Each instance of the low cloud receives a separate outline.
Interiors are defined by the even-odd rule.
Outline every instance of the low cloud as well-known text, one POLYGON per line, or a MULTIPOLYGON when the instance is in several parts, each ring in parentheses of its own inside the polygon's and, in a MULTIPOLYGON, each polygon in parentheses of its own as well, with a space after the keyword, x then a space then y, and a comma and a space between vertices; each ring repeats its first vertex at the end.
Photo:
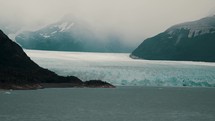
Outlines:
POLYGON ((145 38, 153 36, 158 33, 162 31, 175 24, 183 22, 188 21, 196 20, 214 12, 210 12, 215 6, 215 0, 164 0, 160 1, 156 0, 15 0, 0 0, 0 15, 2 23, 6 22, 11 24, 18 25, 24 27, 32 28, 45 25, 56 21, 63 17, 66 14, 70 13, 79 18, 87 22, 91 25, 93 31, 100 33, 113 32, 117 33, 124 38, 127 43, 137 45, 145 38))

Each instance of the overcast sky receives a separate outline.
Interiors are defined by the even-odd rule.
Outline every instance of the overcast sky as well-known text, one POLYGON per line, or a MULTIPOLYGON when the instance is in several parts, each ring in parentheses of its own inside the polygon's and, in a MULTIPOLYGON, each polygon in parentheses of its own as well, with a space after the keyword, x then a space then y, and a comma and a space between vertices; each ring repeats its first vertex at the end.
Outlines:
POLYGON ((0 13, 1 21, 10 21, 14 23, 24 23, 25 26, 37 25, 41 25, 51 23, 57 20, 65 14, 70 13, 90 23, 97 30, 111 30, 122 34, 126 36, 130 40, 137 41, 141 38, 144 38, 153 36, 173 25, 178 23, 195 20, 206 16, 215 13, 215 0, 0 0, 0 13))

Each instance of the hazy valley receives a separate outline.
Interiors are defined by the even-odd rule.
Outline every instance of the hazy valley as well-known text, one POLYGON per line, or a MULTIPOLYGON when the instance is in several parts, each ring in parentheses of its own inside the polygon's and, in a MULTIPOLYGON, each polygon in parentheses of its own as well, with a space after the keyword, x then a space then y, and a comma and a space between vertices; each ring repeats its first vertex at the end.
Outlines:
POLYGON ((215 115, 215 30, 215 1, 211 0, 173 0, 166 0, 162 1, 154 0, 111 0, 107 1, 97 0, 32 0, 6 1, 0 0, 0 90, 0 121, 215 121, 215 115))

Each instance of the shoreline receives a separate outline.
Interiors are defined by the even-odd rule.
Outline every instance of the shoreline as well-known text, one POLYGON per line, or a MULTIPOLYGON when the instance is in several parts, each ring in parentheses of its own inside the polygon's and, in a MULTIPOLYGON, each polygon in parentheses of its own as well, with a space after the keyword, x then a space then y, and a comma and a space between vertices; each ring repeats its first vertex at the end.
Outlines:
POLYGON ((35 90, 39 89, 54 88, 116 88, 116 86, 108 84, 109 83, 101 82, 103 83, 99 82, 100 83, 96 82, 92 82, 91 84, 86 84, 88 83, 84 82, 82 84, 66 83, 48 83, 32 84, 25 84, 21 85, 7 84, 1 84, 0 86, 0 90, 35 90))
POLYGON ((110 86, 92 86, 80 85, 68 83, 42 83, 36 87, 35 85, 31 85, 30 87, 30 85, 20 86, 17 85, 16 87, 15 85, 13 86, 17 88, 4 88, 0 87, 0 91, 5 91, 22 90, 30 90, 47 89, 57 89, 74 88, 74 89, 77 88, 79 89, 84 88, 94 89, 99 88, 97 89, 106 88, 152 88, 161 90, 164 89, 215 89, 214 87, 197 87, 181 86, 123 86, 119 85, 113 86, 114 85, 110 86))

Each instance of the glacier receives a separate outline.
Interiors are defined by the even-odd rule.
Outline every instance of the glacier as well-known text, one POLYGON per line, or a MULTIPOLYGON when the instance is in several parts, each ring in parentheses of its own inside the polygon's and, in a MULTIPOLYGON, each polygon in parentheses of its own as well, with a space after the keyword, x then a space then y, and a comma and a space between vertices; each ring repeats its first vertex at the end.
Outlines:
POLYGON ((32 50, 25 50, 25 51, 29 57, 41 66, 49 69, 55 72, 60 75, 66 76, 71 75, 76 76, 81 79, 87 81, 87 80, 98 79, 111 83, 117 86, 163 86, 180 87, 184 86, 193 87, 215 87, 215 63, 201 62, 177 61, 156 61, 146 60, 132 59, 129 57, 129 53, 105 53, 71 52, 45 51, 32 50))

